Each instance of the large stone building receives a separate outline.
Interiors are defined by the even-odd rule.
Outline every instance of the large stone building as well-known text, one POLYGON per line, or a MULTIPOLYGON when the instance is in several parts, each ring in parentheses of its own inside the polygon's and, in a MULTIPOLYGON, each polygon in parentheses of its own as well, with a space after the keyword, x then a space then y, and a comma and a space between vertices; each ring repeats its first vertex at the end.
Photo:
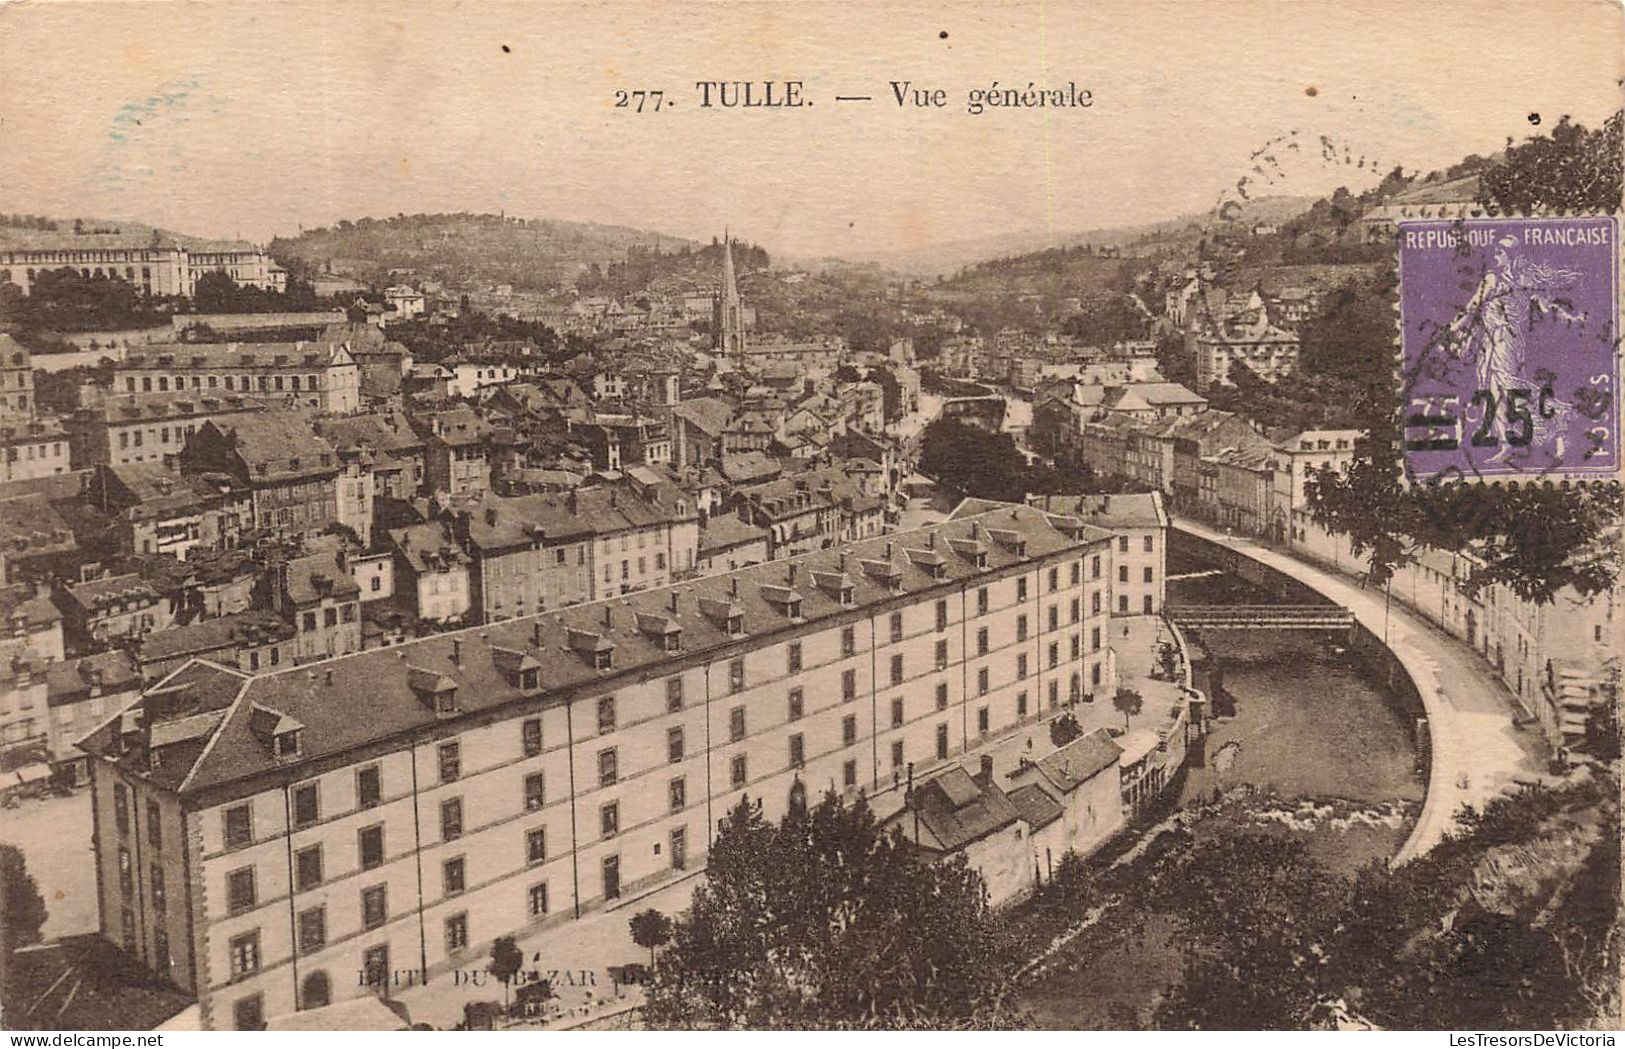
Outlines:
POLYGON ((141 292, 157 296, 192 296, 200 278, 211 272, 225 272, 236 284, 278 291, 286 290, 286 273, 261 249, 241 241, 212 241, 166 234, 153 230, 138 233, 35 230, 8 228, 0 231, 0 282, 10 282, 29 295, 40 273, 67 267, 85 276, 122 279, 141 292))
POLYGON ((114 368, 112 391, 119 394, 167 394, 178 399, 236 395, 261 400, 274 407, 340 414, 358 411, 360 398, 359 366, 344 343, 268 343, 162 344, 143 347, 126 355, 114 368))
POLYGON ((719 816, 743 795, 762 799, 769 820, 830 790, 849 800, 862 790, 894 810, 911 773, 925 778, 1050 714, 1111 661, 1109 651, 1084 653, 1081 638, 1110 626, 1112 537, 1071 517, 1007 506, 920 529, 609 601, 498 623, 258 676, 195 661, 147 689, 138 705, 89 736, 101 930, 149 969, 198 998, 204 1028, 259 1028, 267 1017, 387 990, 402 978, 443 980, 453 968, 479 968, 494 936, 555 927, 567 941, 570 921, 703 868, 719 816))
POLYGON ((188 394, 177 398, 160 394, 114 395, 74 413, 66 421, 72 467, 84 470, 99 465, 155 464, 173 466, 186 442, 204 423, 212 421, 229 428, 243 415, 264 412, 267 406, 249 397, 218 393, 202 396, 188 394))

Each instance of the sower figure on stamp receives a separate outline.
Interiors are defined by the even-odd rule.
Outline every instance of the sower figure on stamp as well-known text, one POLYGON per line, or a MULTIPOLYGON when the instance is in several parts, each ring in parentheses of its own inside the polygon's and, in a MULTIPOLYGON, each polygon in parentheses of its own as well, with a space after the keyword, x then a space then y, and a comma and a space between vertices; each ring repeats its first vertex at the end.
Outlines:
POLYGON ((1542 447, 1563 434, 1573 406, 1556 400, 1551 391, 1527 375, 1527 333, 1538 317, 1550 316, 1570 323, 1584 324, 1586 314, 1574 312, 1557 293, 1573 288, 1582 277, 1578 272, 1535 262, 1514 251, 1519 242, 1512 236, 1499 240, 1493 267, 1487 269, 1471 300, 1456 314, 1446 330, 1446 344, 1457 359, 1476 359, 1478 391, 1487 391, 1488 402, 1482 405, 1500 447, 1490 462, 1504 461, 1517 447, 1542 447), (1511 406, 1521 400, 1534 411, 1521 417, 1511 406))

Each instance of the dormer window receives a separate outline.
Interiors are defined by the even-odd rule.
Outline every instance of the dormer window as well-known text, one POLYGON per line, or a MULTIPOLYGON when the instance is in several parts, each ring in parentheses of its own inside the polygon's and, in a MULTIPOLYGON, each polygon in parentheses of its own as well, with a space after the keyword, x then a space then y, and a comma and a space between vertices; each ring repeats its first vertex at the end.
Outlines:
POLYGON ((787 615, 793 620, 798 620, 802 618, 802 602, 799 598, 795 598, 787 603, 787 615))
POLYGON ((855 604, 855 592, 853 586, 846 585, 840 588, 839 599, 842 606, 850 607, 855 604))
POLYGON ((728 634, 732 636, 738 636, 744 634, 744 615, 735 613, 728 616, 726 622, 726 629, 728 634))
POLYGON ((299 757, 302 751, 302 730, 293 730, 276 734, 274 738, 274 754, 277 759, 289 759, 299 757))
POLYGON ((534 691, 538 687, 539 675, 539 671, 535 669, 528 669, 521 672, 520 677, 520 686, 523 691, 534 691))
POLYGON ((593 653, 593 660, 595 669, 602 670, 610 669, 612 665, 612 650, 608 649, 601 649, 593 653))

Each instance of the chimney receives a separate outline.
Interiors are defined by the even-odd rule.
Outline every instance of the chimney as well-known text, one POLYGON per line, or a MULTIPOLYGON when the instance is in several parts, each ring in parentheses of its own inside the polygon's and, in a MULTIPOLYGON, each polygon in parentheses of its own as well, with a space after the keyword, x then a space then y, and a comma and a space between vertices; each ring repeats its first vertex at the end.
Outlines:
POLYGON ((927 549, 934 549, 936 545, 936 541, 937 537, 936 533, 933 531, 928 534, 927 549))
POLYGON ((603 607, 603 625, 606 631, 613 627, 613 618, 611 606, 607 602, 603 607))
POLYGON ((993 757, 989 754, 982 754, 980 760, 980 775, 991 781, 993 770, 993 757))
POLYGON ((672 588, 669 592, 669 601, 671 614, 674 616, 678 614, 679 610, 679 595, 676 588, 672 588))
POLYGON ((795 585, 797 574, 798 565, 794 560, 787 563, 787 584, 792 587, 795 585))
POLYGON ((737 599, 739 591, 738 580, 737 576, 730 578, 730 597, 737 599))
POLYGON ((541 625, 539 620, 533 622, 532 639, 532 647, 538 648, 542 647, 541 625))
POLYGON ((452 638, 452 644, 451 661, 455 664, 460 665, 460 647, 461 643, 460 639, 452 638))

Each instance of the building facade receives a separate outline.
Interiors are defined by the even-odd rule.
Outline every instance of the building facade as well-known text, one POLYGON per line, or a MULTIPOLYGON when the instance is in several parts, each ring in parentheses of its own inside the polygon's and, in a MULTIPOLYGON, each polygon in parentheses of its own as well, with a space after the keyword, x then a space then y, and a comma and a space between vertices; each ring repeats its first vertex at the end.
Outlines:
POLYGON ((1050 714, 1108 654, 1084 654, 1081 637, 1109 626, 1111 536, 1068 516, 1008 505, 891 537, 564 611, 508 621, 259 676, 194 662, 147 689, 139 705, 89 738, 102 931, 149 968, 199 998, 204 1028, 258 1027, 270 1016, 388 990, 400 980, 446 979, 450 968, 480 966, 493 937, 559 926, 645 889, 678 881, 703 868, 718 817, 743 794, 762 799, 769 820, 830 790, 849 800, 862 790, 896 804, 911 772, 923 777, 1050 714))
POLYGON ((344 343, 294 343, 196 344, 152 345, 126 355, 114 370, 112 391, 121 394, 167 394, 176 398, 235 395, 265 401, 277 407, 345 414, 359 410, 360 385, 358 364, 344 343))

